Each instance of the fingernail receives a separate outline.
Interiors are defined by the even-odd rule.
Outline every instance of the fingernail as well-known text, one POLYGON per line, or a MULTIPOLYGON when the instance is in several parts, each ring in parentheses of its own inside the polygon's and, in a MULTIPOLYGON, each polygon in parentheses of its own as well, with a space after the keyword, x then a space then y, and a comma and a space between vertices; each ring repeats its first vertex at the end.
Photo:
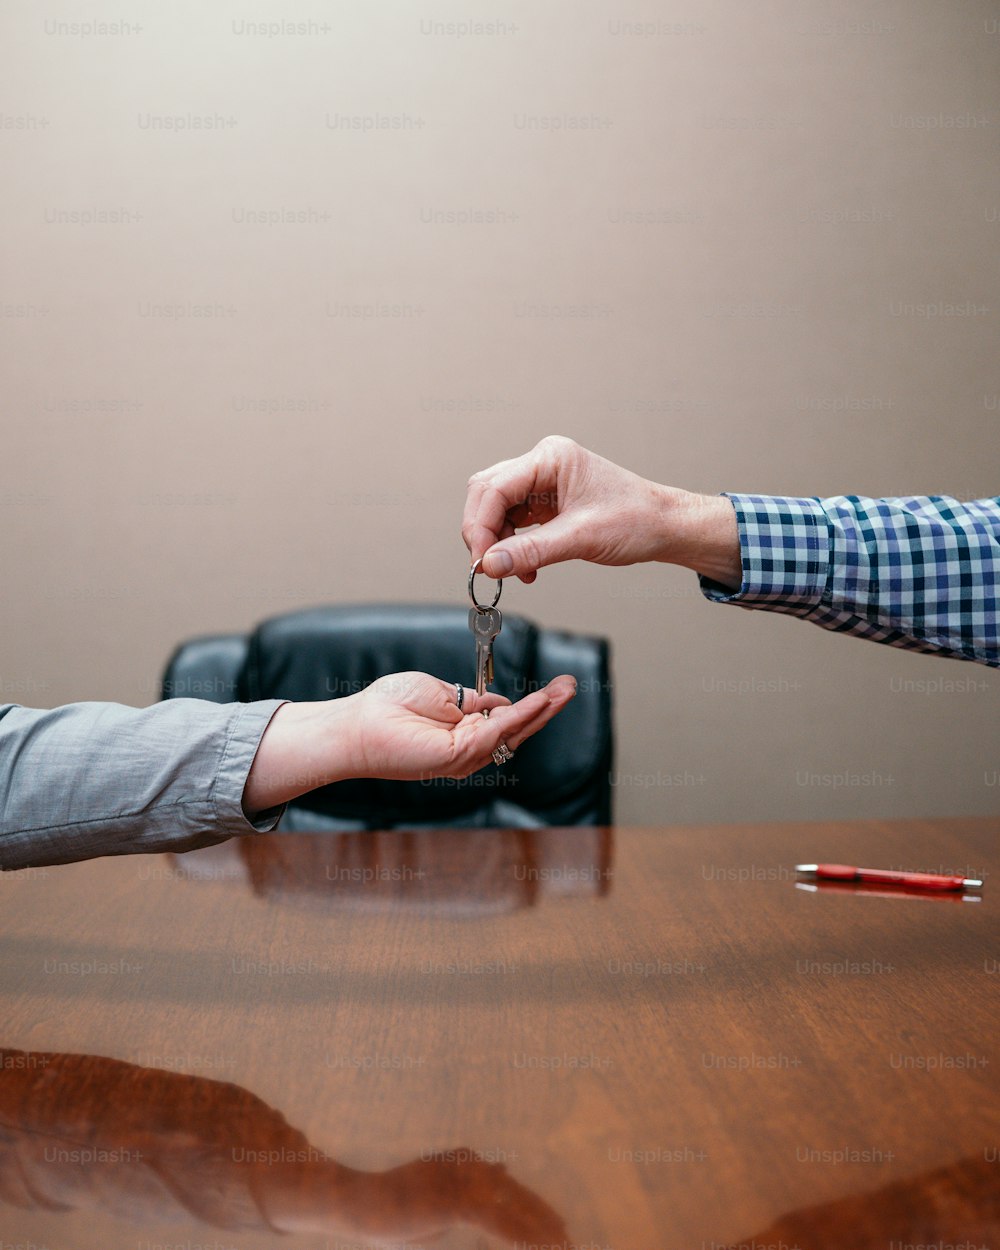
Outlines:
POLYGON ((501 577, 510 573, 513 569, 513 560, 509 553, 501 550, 488 554, 484 560, 484 569, 490 576, 501 577))

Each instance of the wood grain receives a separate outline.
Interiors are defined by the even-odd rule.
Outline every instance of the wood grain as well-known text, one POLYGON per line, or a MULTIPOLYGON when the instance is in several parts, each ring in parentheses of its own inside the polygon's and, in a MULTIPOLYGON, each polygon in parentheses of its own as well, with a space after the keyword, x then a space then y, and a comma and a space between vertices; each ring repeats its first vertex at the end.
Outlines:
POLYGON ((735 1244, 892 1250, 923 1241, 1000 1245, 1000 1123, 997 1036, 1000 960, 995 893, 997 822, 950 821, 792 826, 257 836, 181 857, 134 856, 3 875, 0 1061, 0 1241, 81 1250, 185 1244, 253 1248, 276 1244, 334 1250, 393 1244, 456 1249, 608 1246, 611 1250, 716 1250, 735 1244), (987 879, 980 901, 797 889, 791 865, 824 860, 953 872, 987 879))

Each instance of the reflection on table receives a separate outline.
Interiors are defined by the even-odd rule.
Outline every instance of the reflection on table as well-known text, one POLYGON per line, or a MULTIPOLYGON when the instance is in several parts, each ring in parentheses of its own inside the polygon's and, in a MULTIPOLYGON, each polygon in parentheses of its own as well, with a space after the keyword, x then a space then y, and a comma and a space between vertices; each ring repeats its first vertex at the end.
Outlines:
MULTIPOLYGON (((313 1145, 276 1110, 236 1084, 135 1065, 95 1055, 53 1054, 2 1049, 0 1053, 0 1200, 10 1207, 54 1212, 93 1209, 134 1224, 185 1219, 226 1231, 317 1232, 371 1246, 418 1245, 456 1227, 471 1227, 514 1244, 572 1245, 562 1219, 542 1198, 496 1165, 465 1149, 437 1151, 382 1173, 350 1169, 313 1145)), ((893 1244, 995 1244, 1000 1234, 1000 1190, 996 1158, 974 1157, 869 1192, 792 1212, 740 1244, 819 1250, 842 1246, 857 1250, 882 1250, 893 1244)))
POLYGON ((314 1146, 275 1109, 236 1084, 140 1066, 95 1055, 34 1053, 0 1049, 0 1201, 23 1210, 67 1211, 92 1208, 136 1224, 186 1219, 227 1231, 317 1232, 380 1246, 417 1244, 459 1225, 471 1226, 511 1242, 562 1244, 567 1236, 562 1220, 540 1197, 510 1176, 503 1165, 490 1163, 466 1149, 436 1151, 382 1173, 349 1168, 314 1146))
POLYGON ((470 917, 515 911, 554 897, 599 898, 611 892, 614 833, 610 827, 551 829, 401 831, 299 835, 268 834, 230 840, 215 847, 170 857, 177 873, 193 880, 229 880, 245 882, 258 896, 274 901, 375 912, 406 910, 470 917))
POLYGON ((919 1246, 929 1250, 942 1250, 947 1246, 969 1250, 988 1250, 1000 1242, 1000 1160, 987 1158, 987 1151, 872 1191, 793 1211, 745 1241, 751 1247, 797 1247, 801 1250, 899 1250, 919 1246))

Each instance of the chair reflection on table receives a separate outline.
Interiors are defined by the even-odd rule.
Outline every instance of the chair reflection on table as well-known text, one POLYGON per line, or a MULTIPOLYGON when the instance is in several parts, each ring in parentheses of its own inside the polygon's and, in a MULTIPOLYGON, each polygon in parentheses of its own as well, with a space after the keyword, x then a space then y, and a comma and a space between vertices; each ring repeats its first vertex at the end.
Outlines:
POLYGON ((243 881, 258 897, 321 909, 374 911, 407 909, 470 918, 535 906, 546 898, 600 898, 611 892, 614 833, 610 827, 585 827, 576 829, 441 830, 259 835, 231 840, 217 846, 170 857, 173 872, 188 879, 243 881))
POLYGON ((419 1244, 458 1226, 470 1226, 510 1242, 562 1244, 567 1237, 563 1221, 541 1198, 509 1175, 504 1166, 486 1162, 467 1149, 437 1152, 381 1173, 348 1168, 314 1146, 277 1111, 237 1084, 136 1065, 96 1055, 35 1053, 0 1048, 0 1202, 22 1209, 48 1211, 96 1210, 143 1226, 189 1219, 226 1231, 319 1232, 376 1247, 419 1244))

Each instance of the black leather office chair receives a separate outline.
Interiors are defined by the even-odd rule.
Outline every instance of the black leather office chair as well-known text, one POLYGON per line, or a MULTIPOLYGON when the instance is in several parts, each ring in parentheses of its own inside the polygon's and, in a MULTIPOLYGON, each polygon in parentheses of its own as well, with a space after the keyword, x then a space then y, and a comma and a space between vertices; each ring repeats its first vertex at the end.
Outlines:
MULTIPOLYGON (((611 822, 612 705, 607 640, 540 629, 522 617, 506 614, 495 647, 495 690, 515 701, 564 671, 578 677, 578 695, 549 725, 519 748, 513 761, 500 769, 492 764, 463 781, 445 779, 423 782, 368 780, 345 781, 302 796, 290 806, 280 825, 283 830, 335 831, 445 827, 539 827, 549 825, 603 825, 611 822)), ((252 634, 199 638, 183 644, 172 656, 162 680, 162 697, 196 697, 221 702, 282 698, 313 700, 348 696, 389 672, 419 670, 473 687, 475 678, 475 651, 466 608, 425 605, 326 606, 292 613, 263 622, 252 634)))

